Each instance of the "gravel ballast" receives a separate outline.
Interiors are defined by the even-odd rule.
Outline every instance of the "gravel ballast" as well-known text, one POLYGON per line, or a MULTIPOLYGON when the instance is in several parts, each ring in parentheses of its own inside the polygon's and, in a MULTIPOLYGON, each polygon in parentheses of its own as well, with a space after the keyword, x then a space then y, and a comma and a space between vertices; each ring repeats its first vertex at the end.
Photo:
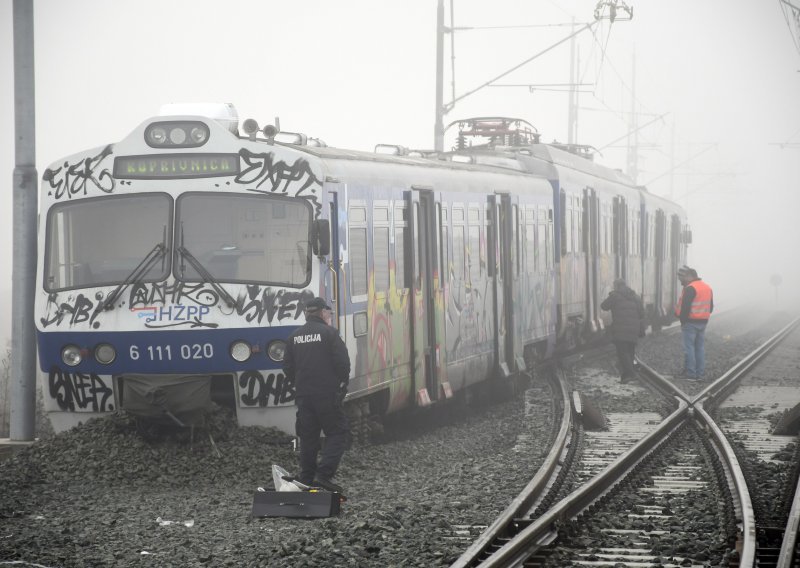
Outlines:
POLYGON ((256 487, 272 488, 271 465, 276 464, 295 472, 297 460, 288 435, 257 427, 237 428, 226 414, 218 412, 209 428, 222 457, 217 457, 205 433, 198 430, 192 443, 186 431, 144 436, 130 418, 119 416, 92 420, 74 430, 40 441, 0 465, 3 496, 0 505, 0 561, 24 561, 52 567, 95 566, 320 566, 397 567, 449 565, 464 551, 470 540, 457 538, 458 525, 486 525, 502 511, 538 468, 549 448, 552 421, 549 389, 535 381, 527 395, 485 408, 457 407, 437 417, 409 417, 405 427, 388 429, 384 442, 352 446, 345 455, 336 481, 345 487, 348 498, 339 517, 323 519, 251 518, 250 513, 256 487))

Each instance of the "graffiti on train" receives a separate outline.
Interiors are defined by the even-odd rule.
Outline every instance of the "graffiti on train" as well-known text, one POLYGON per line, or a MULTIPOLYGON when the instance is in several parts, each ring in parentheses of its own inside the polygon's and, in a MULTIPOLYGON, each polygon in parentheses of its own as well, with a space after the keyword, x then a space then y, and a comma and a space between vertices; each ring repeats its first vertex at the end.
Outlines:
POLYGON ((240 158, 243 163, 242 170, 236 177, 234 182, 246 185, 255 184, 251 191, 268 194, 279 194, 305 198, 313 202, 318 215, 321 209, 321 204, 315 194, 322 188, 322 182, 312 170, 310 163, 305 158, 297 158, 291 165, 281 160, 276 161, 272 152, 255 153, 242 147, 240 151, 240 158))
POLYGON ((93 157, 88 157, 74 163, 65 162, 62 166, 56 169, 47 169, 43 175, 43 181, 47 183, 51 189, 49 193, 56 201, 65 198, 69 199, 75 196, 86 196, 97 190, 104 193, 112 193, 115 187, 115 180, 107 167, 100 168, 105 159, 113 153, 113 145, 108 145, 100 153, 93 157))
POLYGON ((50 398, 54 400, 61 411, 77 411, 102 412, 115 410, 113 404, 108 401, 112 400, 113 391, 102 378, 95 374, 89 374, 74 372, 70 372, 55 366, 50 369, 48 377, 48 391, 50 398))
MULTIPOLYGON (((219 293, 209 284, 199 283, 171 282, 167 283, 141 283, 132 285, 127 302, 129 311, 148 328, 174 327, 178 326, 216 328, 220 323, 206 320, 221 315, 242 317, 248 323, 264 324, 279 321, 298 319, 306 302, 315 296, 310 290, 292 291, 248 284, 239 295, 233 307, 229 307, 222 303, 219 293)), ((105 311, 103 297, 95 298, 82 293, 67 295, 65 300, 60 300, 59 293, 50 293, 44 316, 40 318, 41 328, 87 325, 96 330, 101 327, 101 316, 105 311)), ((123 300, 117 307, 122 307, 127 303, 123 300)))
POLYGON ((278 371, 264 373, 253 370, 243 372, 239 378, 240 405, 251 407, 255 406, 263 408, 265 407, 292 404, 295 398, 295 389, 294 380, 288 378, 282 373, 278 371))

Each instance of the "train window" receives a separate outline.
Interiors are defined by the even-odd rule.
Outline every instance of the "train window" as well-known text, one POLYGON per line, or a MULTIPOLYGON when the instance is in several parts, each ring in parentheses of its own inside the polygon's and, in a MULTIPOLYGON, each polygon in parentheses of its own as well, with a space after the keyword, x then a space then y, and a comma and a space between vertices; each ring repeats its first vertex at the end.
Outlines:
POLYGON ((394 211, 394 221, 395 225, 404 224, 407 222, 407 209, 405 205, 396 205, 394 211))
POLYGON ((403 227, 396 227, 394 231, 395 237, 395 249, 395 287, 397 290, 408 288, 408 278, 405 269, 405 247, 406 229, 403 227))
POLYGON ((528 223, 525 227, 526 262, 527 264, 528 272, 534 272, 538 269, 537 265, 535 241, 535 225, 528 223))
POLYGON ((482 252, 480 248, 480 237, 479 228, 475 226, 470 226, 468 230, 469 232, 469 272, 470 282, 477 284, 480 278, 481 271, 480 267, 484 261, 482 252))
POLYGON ((389 227, 374 227, 373 254, 374 276, 374 284, 376 292, 382 292, 389 289, 389 227))
POLYGON ((204 281, 203 269, 217 279, 230 282, 254 282, 296 287, 304 286, 311 278, 311 252, 310 241, 312 213, 309 202, 304 199, 254 195, 203 193, 186 193, 178 199, 176 221, 179 231, 179 244, 183 247, 176 250, 175 274, 180 281, 204 281))
POLYGON ((572 210, 566 211, 564 228, 565 226, 565 239, 566 249, 565 249, 567 253, 572 252, 573 248, 572 245, 573 225, 573 221, 572 210))
POLYGON ((443 238, 443 230, 444 228, 443 217, 446 211, 442 206, 441 203, 436 203, 436 230, 438 241, 438 256, 437 269, 439 277, 439 286, 442 287, 442 277, 444 273, 445 257, 444 258, 445 250, 445 246, 443 238))
POLYGON ((519 275, 520 271, 520 262, 519 239, 519 213, 517 205, 512 205, 512 237, 514 241, 514 271, 515 275, 519 275))
POLYGON ((367 274, 368 270, 367 261, 367 231, 365 227, 351 227, 349 234, 350 269, 351 275, 351 297, 366 295, 368 291, 367 282, 367 274))
POLYGON ((547 240, 546 236, 547 228, 547 224, 539 224, 537 227, 536 258, 537 256, 536 267, 538 271, 543 271, 548 264, 547 259, 547 240))
POLYGON ((470 223, 476 223, 480 221, 480 212, 478 208, 470 207, 469 210, 468 215, 468 219, 470 223))
POLYGON ((350 223, 366 223, 366 207, 350 207, 349 211, 350 223))
POLYGON ((412 276, 415 287, 419 288, 421 285, 421 280, 418 280, 419 276, 421 273, 419 263, 421 256, 421 249, 422 245, 419 233, 419 225, 421 221, 420 217, 419 202, 413 203, 414 210, 412 228, 413 241, 417 244, 417 250, 413 256, 412 263, 412 276))
MULTIPOLYGON (((116 284, 123 282, 146 257, 159 253, 155 246, 162 243, 171 249, 170 237, 172 233, 172 200, 167 194, 149 193, 132 196, 106 198, 59 204, 50 211, 47 221, 44 286, 47 291, 58 291, 72 288, 116 284)), ((155 258, 142 280, 146 282, 161 280, 168 274, 169 262, 160 261, 164 255, 155 258)))
POLYGON ((449 230, 447 225, 442 225, 442 251, 443 271, 440 276, 442 284, 449 277, 447 271, 449 268, 452 260, 450 254, 449 230))
POLYGON ((373 221, 377 223, 387 223, 389 220, 388 215, 389 217, 389 212, 388 208, 384 207, 375 207, 373 210, 373 221))
POLYGON ((453 210, 453 221, 456 222, 464 222, 465 217, 464 216, 464 209, 460 207, 454 207, 453 210))
POLYGON ((453 249, 452 253, 453 259, 453 268, 455 277, 459 280, 463 279, 465 274, 464 251, 464 226, 455 226, 453 229, 453 249))

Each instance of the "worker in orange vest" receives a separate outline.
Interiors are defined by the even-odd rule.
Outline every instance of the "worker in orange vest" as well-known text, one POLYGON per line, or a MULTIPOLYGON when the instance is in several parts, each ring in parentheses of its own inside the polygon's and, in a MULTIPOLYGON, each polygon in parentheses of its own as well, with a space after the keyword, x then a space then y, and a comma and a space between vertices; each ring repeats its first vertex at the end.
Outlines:
POLYGON ((685 359, 685 365, 683 375, 687 380, 700 380, 704 374, 705 366, 704 336, 707 324, 713 309, 713 291, 706 283, 699 278, 696 270, 686 266, 682 266, 677 273, 683 289, 675 309, 675 315, 680 318, 685 359))

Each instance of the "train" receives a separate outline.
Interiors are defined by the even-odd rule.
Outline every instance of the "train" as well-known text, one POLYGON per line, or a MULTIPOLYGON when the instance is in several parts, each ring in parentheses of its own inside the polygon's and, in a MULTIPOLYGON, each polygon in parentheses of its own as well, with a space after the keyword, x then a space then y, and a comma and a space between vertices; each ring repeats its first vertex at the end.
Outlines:
POLYGON ((304 303, 320 295, 334 308, 332 321, 346 344, 353 365, 345 408, 357 419, 377 420, 403 409, 430 408, 529 375, 540 362, 603 340, 611 316, 598 308, 616 278, 623 278, 643 297, 649 326, 656 329, 671 322, 678 289, 677 267, 685 263, 692 232, 681 207, 649 192, 619 171, 596 164, 586 147, 542 143, 534 127, 520 118, 484 117, 460 120, 455 148, 444 153, 380 143, 373 152, 330 148, 322 140, 247 119, 241 123, 232 104, 168 105, 118 142, 68 156, 47 167, 41 180, 36 297, 35 301, 39 381, 45 409, 56 432, 121 409, 138 415, 171 418, 180 423, 212 403, 233 407, 238 423, 294 431, 294 386, 281 371, 286 337, 304 321, 304 303))

